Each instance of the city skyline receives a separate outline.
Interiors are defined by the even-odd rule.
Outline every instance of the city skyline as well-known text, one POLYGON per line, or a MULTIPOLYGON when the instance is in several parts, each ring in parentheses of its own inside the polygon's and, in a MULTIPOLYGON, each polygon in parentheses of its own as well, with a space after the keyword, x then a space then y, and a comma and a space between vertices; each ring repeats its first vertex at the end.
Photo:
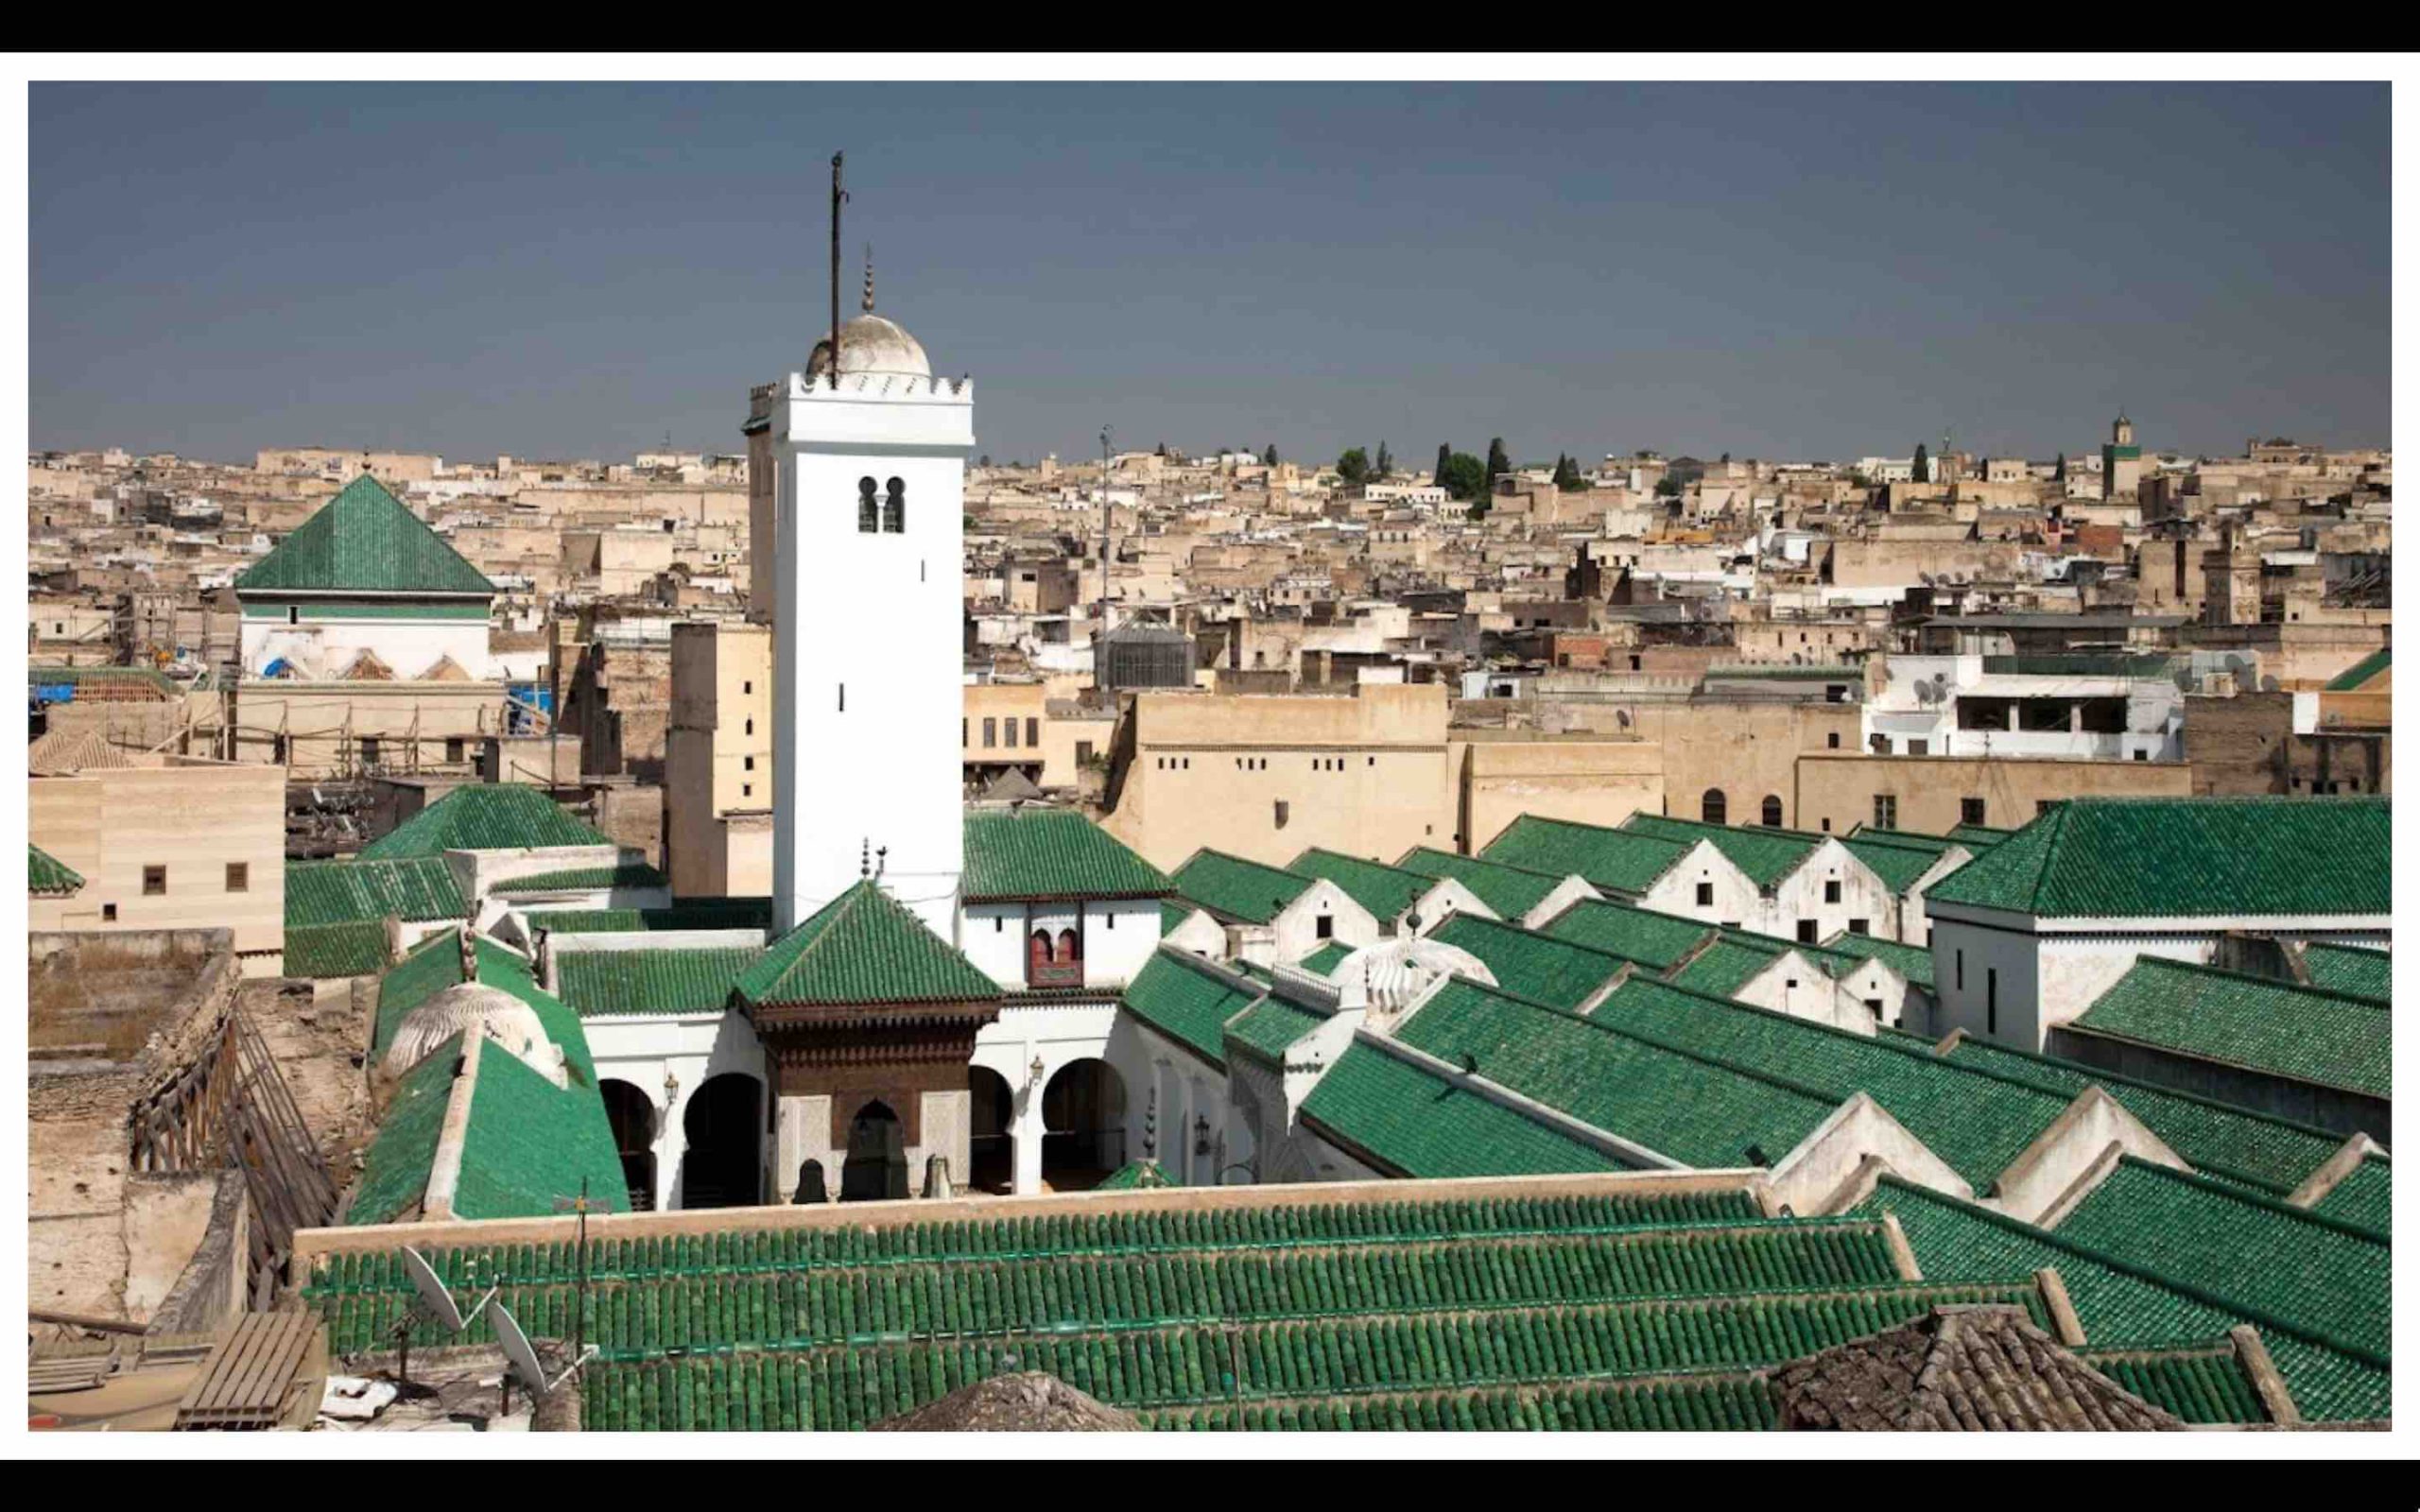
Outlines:
POLYGON ((826 161, 851 153, 843 278, 853 307, 862 247, 872 242, 881 309, 922 337, 941 371, 973 373, 987 406, 978 449, 999 460, 1091 455, 1105 421, 1122 448, 1248 446, 1314 462, 1358 444, 1424 469, 1440 441, 1478 455, 1498 435, 1517 461, 1643 449, 1782 459, 1901 455, 1952 428, 1961 449, 2041 458, 2097 443, 2122 406, 2152 450, 2230 453, 2254 434, 2334 445, 2384 444, 2389 427, 2387 100, 2385 86, 1815 85, 460 86, 36 86, 32 92, 32 442, 42 448, 123 447, 227 459, 279 444, 593 457, 658 448, 737 452, 745 386, 799 367, 824 321, 826 161))

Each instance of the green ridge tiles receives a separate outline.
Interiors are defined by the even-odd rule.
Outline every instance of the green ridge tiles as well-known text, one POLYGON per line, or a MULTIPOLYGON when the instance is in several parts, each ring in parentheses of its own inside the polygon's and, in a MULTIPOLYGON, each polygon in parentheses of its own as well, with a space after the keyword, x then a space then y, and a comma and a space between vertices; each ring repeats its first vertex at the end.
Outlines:
POLYGON ((1584 901, 1563 913, 1545 931, 1547 935, 1617 954, 1657 971, 1667 971, 1695 950, 1715 929, 1704 922, 1611 902, 1584 901))
POLYGON ((1291 859, 1286 869, 1298 875, 1329 880, 1383 923, 1392 923, 1435 883, 1424 874, 1318 848, 1310 848, 1291 859))
POLYGON ((365 919, 347 922, 307 926, 289 925, 285 929, 282 975, 299 979, 328 979, 378 974, 388 967, 386 928, 382 919, 365 919))
POLYGON ((1638 813, 1626 821, 1625 830, 1687 844, 1707 840, 1761 888, 1770 889, 1798 868, 1826 836, 1775 828, 1719 825, 1638 813))
POLYGON ((1459 881, 1503 919, 1518 921, 1533 909, 1564 880, 1562 875, 1549 875, 1474 856, 1463 856, 1428 847, 1414 847, 1396 861, 1397 868, 1439 880, 1449 878, 1459 881))
POLYGON ((85 879, 40 849, 29 844, 29 894, 34 896, 60 897, 71 895, 81 888, 85 879))
POLYGON ((1264 1060, 1283 1065, 1287 1049, 1325 1022, 1322 1015, 1271 995, 1239 1013, 1223 1030, 1224 1041, 1230 1048, 1239 1048, 1264 1060))
POLYGON ((632 890, 662 889, 669 885, 664 873, 646 862, 632 860, 599 866, 561 869, 515 877, 495 884, 493 890, 500 896, 550 891, 591 890, 632 890))
POLYGON ((1315 879, 1208 849, 1196 851, 1171 876, 1184 899, 1219 918, 1255 923, 1268 923, 1312 885, 1315 879))
POLYGON ((458 1034, 404 1075, 363 1158, 362 1169, 347 1207, 344 1221, 349 1227, 396 1222, 418 1207, 425 1193, 464 1043, 458 1034))
POLYGON ((364 847, 355 859, 373 861, 435 856, 451 850, 498 850, 614 845, 610 838, 574 817, 539 789, 516 784, 470 784, 454 789, 385 835, 364 847))
POLYGON ((1558 877, 1576 873, 1599 888, 1626 895, 1641 894, 1682 859, 1693 842, 1663 837, 1641 831, 1618 830, 1524 815, 1508 826, 1481 852, 1484 859, 1558 877))
POLYGON ((1213 1065, 1224 1065, 1223 1038, 1225 1022, 1262 997, 1262 988, 1236 987, 1180 952, 1158 950, 1123 991, 1122 1007, 1167 1037, 1184 1045, 1213 1065))
POLYGON ((459 886, 442 856, 423 856, 392 861, 349 860, 289 863, 285 868, 285 919, 287 929, 381 919, 390 915, 407 922, 461 919, 468 907, 459 886))
POLYGON ((529 925, 567 934, 749 929, 769 930, 772 919, 769 898, 732 898, 680 901, 666 908, 531 909, 524 914, 529 925))
POLYGON ((2358 691, 2372 679, 2391 666, 2391 647, 2381 647, 2325 683, 2325 692, 2347 692, 2358 691))
POLYGON ((559 995, 583 1017, 643 1014, 695 1014, 717 1011, 728 1006, 739 977, 761 953, 752 948, 714 948, 695 949, 562 950, 554 955, 559 995))
POLYGON ((1414 1178, 1551 1174, 1625 1169, 1622 1161, 1559 1130, 1374 1045, 1356 1040, 1317 1083, 1303 1103, 1302 1115, 1340 1144, 1386 1171, 1414 1178))
POLYGON ((2385 1237, 2391 1233, 2391 1172, 2388 1160, 2373 1155, 2363 1160, 2309 1209, 2319 1214, 2385 1237))

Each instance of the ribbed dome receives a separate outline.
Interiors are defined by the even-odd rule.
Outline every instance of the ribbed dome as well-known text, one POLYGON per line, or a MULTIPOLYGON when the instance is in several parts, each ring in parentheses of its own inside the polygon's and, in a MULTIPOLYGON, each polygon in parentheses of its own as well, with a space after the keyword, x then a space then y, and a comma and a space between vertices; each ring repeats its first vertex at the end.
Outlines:
MULTIPOLYGON (((840 330, 843 376, 857 374, 931 376, 930 363, 921 344, 899 325, 886 318, 866 312, 843 323, 840 330)), ((804 373, 811 380, 824 375, 830 369, 830 342, 828 332, 814 347, 804 373)))
POLYGON ((1432 938, 1408 934, 1385 938, 1348 954, 1328 975, 1347 995, 1348 1005, 1356 988, 1366 991, 1366 1007, 1382 1016, 1398 1013, 1441 975, 1457 974, 1485 985, 1495 986, 1495 979, 1483 962, 1468 952, 1432 938))
POLYGON ((481 1033, 560 1085, 562 1054, 550 1041, 542 1021, 527 1003, 494 987, 470 982, 450 987, 411 1010, 396 1029, 385 1061, 387 1072, 400 1076, 461 1032, 481 1033))

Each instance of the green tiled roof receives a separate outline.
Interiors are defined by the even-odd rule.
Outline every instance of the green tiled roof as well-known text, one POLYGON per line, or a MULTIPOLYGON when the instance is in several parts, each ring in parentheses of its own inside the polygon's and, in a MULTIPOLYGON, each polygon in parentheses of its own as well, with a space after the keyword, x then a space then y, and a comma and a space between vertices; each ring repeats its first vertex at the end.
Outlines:
POLYGON ((1331 941, 1321 946, 1297 964, 1302 969, 1322 976, 1330 975, 1339 965, 1353 954, 1352 949, 1340 942, 1331 941))
POLYGON ((750 929, 769 930, 771 921, 770 899, 759 898, 708 898, 681 901, 666 908, 532 909, 525 914, 528 924, 566 934, 750 929))
POLYGON ((363 849, 356 860, 387 860, 438 855, 448 850, 493 850, 614 845, 614 841, 574 817, 539 789, 520 784, 472 784, 456 788, 363 849))
POLYGON ((1171 878, 1184 898, 1218 917, 1254 923, 1268 923, 1316 880, 1205 848, 1197 851, 1175 870, 1171 878))
POLYGON ((1437 879, 1455 878, 1502 918, 1517 921, 1539 904, 1564 879, 1478 857, 1460 855, 1427 847, 1415 847, 1397 860, 1396 867, 1437 879))
POLYGON ((2356 691, 2374 677, 2389 668, 2391 662, 2391 647, 2382 647, 2328 681, 2325 691, 2339 692, 2356 691))
POLYGON ((1713 932, 1713 927, 1703 922, 1609 901, 1582 901, 1554 920, 1545 932, 1552 936, 1609 952, 1658 971, 1668 970, 1713 932))
POLYGON ((460 889, 442 856, 424 856, 392 861, 349 860, 289 863, 285 869, 285 918, 288 931, 301 927, 379 920, 390 915, 409 922, 462 918, 468 908, 460 889))
POLYGON ((1433 885, 1435 880, 1423 874, 1313 847, 1294 857, 1285 868, 1299 875, 1329 880, 1374 915, 1383 924, 1390 923, 1433 885))
POLYGON ((1561 1132, 1369 1043, 1355 1041, 1317 1083, 1303 1103, 1302 1115, 1340 1144, 1389 1172, 1414 1178, 1567 1173, 1623 1169, 1622 1162, 1561 1132))
MULTIPOLYGON (((1475 1066, 1476 1074, 1565 1114, 1692 1166, 1718 1168, 1761 1163, 1748 1153, 1756 1146, 1766 1162, 1777 1160, 1835 1110, 1838 1102, 1781 1077, 1745 1074, 1708 1058, 1652 1043, 1602 1022, 1604 1007, 1587 1019, 1456 979, 1428 1000, 1396 1032, 1401 1041, 1454 1065, 1475 1066)), ((1634 988, 1628 984, 1614 995, 1616 1002, 1634 988)))
POLYGON ((382 919, 366 919, 328 924, 285 928, 282 975, 301 979, 326 979, 376 974, 388 966, 386 930, 382 919))
MULTIPOLYGON (((2158 1087, 2058 1058, 2016 1050, 1970 1037, 1962 1039, 1944 1058, 1952 1064, 2023 1082, 2071 1099, 2091 1086, 2100 1086, 2196 1168, 2281 1195, 2295 1188, 2341 1147, 2342 1137, 2197 1095, 2158 1087)), ((1918 1054, 1931 1054, 1919 1037, 1893 1035, 1883 1039, 1918 1054)))
POLYGON ((2391 1172, 2388 1160, 2373 1155, 2363 1160, 2309 1210, 2316 1213, 2385 1236, 2391 1232, 2391 1172))
POLYGON ((2009 838, 2018 832, 2009 829, 1975 824, 1961 823, 1947 832, 1946 838, 1963 845, 1971 851, 1979 855, 1985 850, 2009 838))
POLYGON ((563 869, 515 877, 494 885, 493 891, 502 895, 524 894, 531 892, 606 889, 618 890, 661 889, 668 885, 665 874, 648 863, 633 860, 604 866, 563 869))
POLYGON ((366 473, 353 481, 236 580, 238 593, 278 592, 494 594, 493 585, 379 483, 366 473))
POLYGON ((1712 844, 1761 888, 1771 888, 1803 863, 1825 836, 1776 828, 1720 825, 1637 813, 1626 822, 1626 830, 1687 845, 1703 839, 1712 844))
MULTIPOLYGON (((2072 1098, 1951 1065, 1899 1040, 1865 1036, 1749 1005, 1723 1002, 1634 976, 1591 1016, 1634 1037, 1806 1090, 1825 1101, 1825 1112, 1862 1091, 1870 1095, 1979 1192, 1988 1192, 1996 1177, 2064 1110, 2072 1098)), ((1789 1147, 1766 1145, 1775 1160, 1789 1147)))
POLYGON ((2376 1000, 2303 988, 2282 981, 2144 955, 2067 1027, 2071 1030, 2103 1036, 2285 1078, 2383 1097, 2391 1096, 2392 1060, 2390 1009, 2376 1000))
POLYGON ((2385 951, 2316 944, 2306 946, 2303 957, 2312 985, 2324 989, 2389 1001, 2392 993, 2392 956, 2385 951))
POLYGON ((85 884, 82 877, 38 848, 29 845, 29 894, 37 896, 67 896, 77 891, 85 884))
POLYGON ((1843 931, 1824 944, 1824 950, 1837 954, 1876 960, 1893 969, 1910 984, 1930 992, 1935 985, 1932 954, 1929 949, 1885 939, 1870 934, 1862 935, 1843 931))
POLYGON ((1147 1159, 1130 1161, 1102 1179, 1094 1190, 1100 1191, 1122 1191, 1161 1189, 1180 1186, 1180 1182, 1169 1177, 1157 1160, 1147 1159))
POLYGON ((925 1002, 988 1002, 999 997, 998 986, 870 878, 856 884, 770 945, 736 981, 740 995, 752 1005, 842 1005, 925 1002))
POLYGON ((406 1074, 383 1115, 372 1143, 364 1155, 361 1173, 346 1210, 344 1223, 352 1226, 375 1225, 397 1221, 418 1206, 425 1192, 464 1041, 458 1034, 406 1074))
POLYGON ((582 1015, 702 1013, 725 1008, 740 976, 761 953, 745 947, 694 949, 563 950, 555 954, 559 996, 582 1015))
POLYGON ((481 937, 476 943, 477 979, 482 985, 494 987, 521 1000, 532 1009, 552 1042, 563 1050, 575 1085, 595 1089, 596 1074, 586 1037, 578 1013, 561 999, 547 992, 538 984, 532 963, 500 943, 481 937))
POLYGON ((374 1056, 383 1056, 396 1028, 412 1009, 437 993, 462 983, 458 928, 440 932, 416 945, 382 975, 378 990, 372 1049, 374 1056))
POLYGON ((1762 1376, 1720 1375, 1642 1382, 1604 1381, 1458 1389, 1446 1392, 1306 1399, 1147 1411, 1136 1415, 1150 1430, 1182 1432, 1372 1432, 1660 1431, 1664 1432, 1765 1431, 1774 1427, 1778 1413, 1770 1385, 1762 1376))
POLYGON ((1190 1049, 1214 1065, 1224 1065, 1223 1037, 1225 1023, 1262 996, 1262 991, 1233 987, 1204 965, 1182 952, 1162 949, 1156 953, 1123 991, 1122 1006, 1162 1034, 1190 1049))
POLYGON ((1578 1009, 1625 966, 1623 958, 1561 938, 1471 914, 1459 914, 1428 936, 1478 957, 1507 992, 1559 1007, 1578 1009))
POLYGON ((2057 1227, 2056 1232, 2075 1243, 2121 1257, 2256 1314, 2279 1318, 2322 1342, 2384 1358, 2389 1352, 2391 1254, 2387 1238, 2243 1190, 2127 1157, 2057 1227))
POLYGON ((1484 859, 1558 877, 1577 873, 1600 889, 1630 895, 1641 894, 1685 854, 1689 843, 1652 835, 1644 832, 1612 829, 1525 815, 1509 825, 1481 851, 1484 859))
POLYGON ((965 813, 963 899, 968 902, 1050 898, 1137 898, 1165 896, 1174 889, 1169 878, 1078 811, 1058 807, 972 808, 965 813))
POLYGON ((1195 904, 1180 900, 1163 902, 1161 905, 1161 933, 1164 937, 1177 930, 1198 910, 1195 904))
POLYGON ((1939 864, 1948 848, 1945 843, 1937 841, 1927 844, 1890 838, 1869 832, 1844 838, 1842 845, 1879 876, 1893 894, 1904 896, 1928 869, 1939 864))
POLYGON ((1787 946, 1777 943, 1770 948, 1734 933, 1727 933, 1669 977, 1674 984, 1691 990, 1727 999, 1733 996, 1756 975, 1777 960, 1787 946))
POLYGON ((1322 1015, 1272 995, 1246 1009, 1227 1024, 1223 1032, 1224 1042, 1230 1049, 1240 1049, 1259 1058, 1282 1064, 1288 1047, 1325 1022, 1322 1015))
POLYGON ((546 1215, 554 1211, 556 1198, 579 1196, 584 1178, 589 1198, 606 1211, 630 1211, 630 1201, 619 1156, 599 1091, 592 1082, 561 1088, 492 1041, 481 1048, 453 1208, 458 1217, 473 1219, 546 1215))
POLYGON ((1923 1274, 1930 1280, 1979 1280, 2056 1268, 2093 1348, 2152 1348, 2210 1339, 2247 1320, 2256 1324, 2303 1413, 2318 1421, 2383 1418, 2389 1412, 2389 1373, 2384 1359, 2353 1355, 2156 1273, 2140 1261, 2078 1243, 2064 1228, 2057 1234, 1885 1175, 1859 1212, 1896 1214, 1923 1274))
POLYGON ((2391 913, 2390 806, 2380 798, 2078 799, 2056 804, 2014 836, 1930 887, 1927 902, 2000 909, 2048 918, 2381 915, 2391 913))
POLYGON ((2267 1410, 2229 1339, 2221 1338, 2200 1349, 2190 1347, 2158 1351, 2076 1349, 2076 1357, 2130 1392, 2187 1422, 2199 1425, 2263 1423, 2268 1420, 2267 1410))

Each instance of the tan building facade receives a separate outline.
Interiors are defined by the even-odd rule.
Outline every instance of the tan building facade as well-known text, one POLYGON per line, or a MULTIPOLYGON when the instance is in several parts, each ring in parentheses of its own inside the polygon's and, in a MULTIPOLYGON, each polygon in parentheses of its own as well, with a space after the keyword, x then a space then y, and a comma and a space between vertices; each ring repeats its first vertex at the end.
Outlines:
POLYGON ((771 713, 773 635, 769 625, 697 622, 674 627, 671 641, 671 724, 667 732, 664 799, 666 868, 675 897, 769 896, 771 888, 773 782, 771 713))
POLYGON ((1881 756, 1848 751, 1806 753, 1797 761, 1796 828, 1843 834, 1862 826, 1941 834, 1964 822, 2012 830, 2031 821, 2045 803, 2080 797, 2185 797, 2194 792, 2190 764, 2083 760, 1881 756))

